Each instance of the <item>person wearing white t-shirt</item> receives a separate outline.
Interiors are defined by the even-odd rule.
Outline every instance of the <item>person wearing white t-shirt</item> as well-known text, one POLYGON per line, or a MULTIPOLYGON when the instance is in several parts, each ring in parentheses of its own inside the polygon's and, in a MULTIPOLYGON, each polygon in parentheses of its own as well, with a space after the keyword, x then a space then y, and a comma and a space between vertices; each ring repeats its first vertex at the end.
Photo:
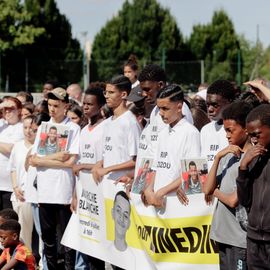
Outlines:
MULTIPOLYGON (((83 109, 85 117, 87 117, 90 123, 82 129, 80 136, 80 145, 79 158, 78 163, 73 165, 73 171, 74 175, 80 177, 80 170, 91 170, 94 164, 95 164, 102 159, 103 147, 103 136, 104 130, 106 126, 106 121, 103 121, 103 118, 101 114, 101 108, 106 102, 105 98, 103 94, 103 90, 100 86, 96 86, 96 87, 85 90, 83 101, 83 109)), ((100 270, 105 269, 105 262, 97 258, 92 257, 77 251, 76 256, 75 270, 77 269, 92 270, 96 269, 100 270)), ((71 206, 73 212, 76 212, 77 206, 78 208, 76 189, 75 190, 71 206)))
POLYGON ((32 239, 33 219, 32 213, 31 204, 25 201, 24 193, 26 184, 27 173, 25 169, 25 165, 26 157, 32 146, 34 142, 35 138, 35 134, 32 129, 32 123, 33 117, 29 116, 23 120, 23 124, 24 140, 15 143, 11 153, 9 161, 8 168, 11 174, 12 183, 14 192, 12 193, 11 198, 13 209, 17 212, 21 226, 21 233, 20 235, 27 247, 31 248, 32 239))
POLYGON ((225 80, 217 80, 210 85, 207 90, 207 95, 206 100, 208 113, 208 117, 212 121, 206 125, 202 128, 200 133, 201 139, 201 157, 207 158, 208 164, 208 170, 210 170, 212 165, 214 161, 215 156, 219 151, 228 146, 228 142, 226 138, 226 134, 223 125, 222 116, 222 112, 224 108, 234 100, 235 95, 235 91, 233 85, 229 81, 225 80))
POLYGON ((91 89, 87 89, 84 94, 83 107, 84 115, 88 118, 89 124, 82 129, 80 136, 80 145, 79 158, 78 163, 73 165, 73 173, 78 177, 80 170, 91 170, 94 164, 101 160, 102 160, 103 144, 102 144, 104 128, 106 121, 103 121, 103 118, 101 114, 101 108, 106 102, 105 98, 103 94, 103 89, 100 87, 91 89))
POLYGON ((21 114, 22 104, 17 98, 9 96, 0 104, 0 110, 3 110, 3 116, 5 120, 2 124, 0 128, 0 210, 7 208, 12 208, 10 197, 13 190, 12 187, 10 174, 8 170, 7 171, 7 166, 10 154, 15 143, 23 139, 23 129, 21 121, 21 114))
MULTIPOLYGON (((131 90, 131 83, 129 79, 123 75, 119 75, 112 78, 110 82, 106 84, 105 96, 107 105, 113 112, 113 116, 112 116, 106 120, 106 128, 104 132, 103 147, 103 159, 94 166, 92 170, 93 177, 96 182, 100 182, 105 175, 108 175, 106 179, 116 181, 122 176, 127 175, 130 171, 134 169, 136 159, 139 140, 141 129, 137 120, 133 113, 129 111, 126 105, 126 100, 131 90)), ((113 269, 119 269, 121 268, 115 267, 113 269)))
POLYGON ((164 87, 159 93, 157 97, 157 105, 159 109, 159 113, 166 126, 158 135, 157 148, 156 155, 153 162, 152 169, 154 172, 152 175, 152 180, 144 191, 142 196, 143 200, 146 205, 152 205, 156 207, 164 207, 165 199, 168 194, 172 195, 181 184, 181 160, 185 158, 200 157, 200 140, 199 131, 184 118, 182 112, 182 108, 184 96, 180 86, 173 84, 164 87))
MULTIPOLYGON (((39 211, 40 222, 45 255, 47 260, 48 269, 57 269, 57 245, 56 230, 58 225, 62 234, 63 234, 71 215, 70 206, 75 183, 72 173, 72 167, 76 161, 79 151, 79 145, 80 127, 65 116, 68 105, 68 95, 63 88, 54 88, 48 95, 48 103, 49 113, 51 117, 50 123, 66 125, 69 130, 69 134, 67 144, 67 152, 61 152, 44 156, 36 156, 39 141, 40 127, 34 145, 32 153, 34 154, 30 160, 30 165, 37 167, 37 180, 38 202, 40 206, 39 211)), ((64 263, 66 269, 74 269, 75 259, 75 252, 69 248, 64 247, 65 257, 64 263)))
MULTIPOLYGON (((43 249, 43 242, 41 238, 41 232, 39 216, 39 207, 38 202, 37 185, 36 181, 37 171, 36 167, 29 166, 29 159, 31 158, 31 154, 32 146, 29 152, 28 150, 25 163, 25 168, 27 172, 25 185, 24 192, 24 196, 25 202, 30 203, 32 208, 32 215, 35 228, 37 233, 39 237, 38 241, 36 241, 32 238, 33 243, 32 247, 35 254, 40 254, 39 267, 44 270, 48 270, 47 264, 45 256, 43 249)), ((50 120, 50 116, 46 113, 39 113, 34 116, 30 116, 31 122, 31 128, 36 138, 38 128, 43 123, 41 122, 46 122, 50 120)))
MULTIPOLYGON (((156 105, 157 96, 160 91, 166 84, 166 74, 164 70, 158 65, 154 64, 149 64, 143 68, 139 75, 138 79, 140 82, 140 92, 135 92, 128 96, 128 101, 135 103, 143 98, 144 98, 145 118, 148 119, 148 123, 142 133, 140 139, 138 154, 136 162, 135 176, 135 180, 143 160, 153 160, 157 147, 158 134, 167 125, 163 122, 159 113, 159 109, 156 105)), ((182 108, 182 112, 190 123, 193 124, 193 121, 191 113, 186 103, 184 101, 182 108)), ((133 182, 130 175, 121 179, 122 182, 129 183, 133 182)))
POLYGON ((108 175, 107 179, 114 180, 116 181, 120 177, 126 174, 131 170, 134 169, 140 133, 141 133, 141 129, 134 115, 128 109, 126 105, 126 99, 131 89, 131 83, 129 79, 123 75, 120 75, 113 78, 110 82, 106 84, 105 96, 107 105, 113 112, 113 116, 112 116, 106 120, 106 129, 104 133, 103 145, 103 159, 94 166, 92 173, 96 182, 101 181, 104 175, 108 175))

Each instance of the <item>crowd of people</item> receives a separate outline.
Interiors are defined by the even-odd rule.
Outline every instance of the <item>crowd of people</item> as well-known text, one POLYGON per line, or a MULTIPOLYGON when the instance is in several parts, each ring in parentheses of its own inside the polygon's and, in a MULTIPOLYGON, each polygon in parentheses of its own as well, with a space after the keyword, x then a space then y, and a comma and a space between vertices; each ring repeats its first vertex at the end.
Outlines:
MULTIPOLYGON (((188 206, 190 194, 205 192, 205 202, 210 205, 216 197, 218 201, 213 218, 210 237, 217 242, 219 247, 220 269, 270 269, 270 233, 269 226, 270 208, 267 195, 270 190, 269 178, 270 128, 270 90, 264 80, 258 79, 245 83, 246 89, 241 92, 234 84, 226 80, 217 80, 208 85, 204 83, 198 87, 198 92, 190 96, 186 96, 180 85, 167 83, 165 70, 155 64, 149 64, 140 71, 133 55, 124 65, 123 74, 114 76, 110 81, 91 83, 83 94, 78 84, 72 84, 66 90, 52 81, 45 82, 43 90, 43 99, 34 105, 32 94, 25 92, 18 92, 16 97, 6 96, 1 100, 0 139, 0 237, 2 252, 0 259, 1 269, 35 269, 35 262, 40 265, 40 269, 105 269, 105 262, 61 245, 60 241, 73 211, 77 210, 76 178, 82 170, 90 170, 97 185, 106 176, 106 181, 111 180, 124 187, 123 200, 129 200, 131 191, 141 195, 141 199, 145 206, 151 205, 157 208, 166 208, 166 197, 172 195, 178 197, 180 203, 188 206), (183 179, 181 160, 195 157, 206 158, 208 167, 208 177, 203 182, 195 162, 189 161, 187 178, 183 179), (58 135, 57 124, 66 127, 69 133, 65 150, 55 145, 58 135), (44 122, 49 123, 48 137, 44 137, 41 126, 44 122), (43 135, 47 151, 40 152, 40 140, 43 135)), ((115 244, 122 252, 128 247, 124 241, 115 244)), ((121 268, 112 265, 114 270, 121 268)))

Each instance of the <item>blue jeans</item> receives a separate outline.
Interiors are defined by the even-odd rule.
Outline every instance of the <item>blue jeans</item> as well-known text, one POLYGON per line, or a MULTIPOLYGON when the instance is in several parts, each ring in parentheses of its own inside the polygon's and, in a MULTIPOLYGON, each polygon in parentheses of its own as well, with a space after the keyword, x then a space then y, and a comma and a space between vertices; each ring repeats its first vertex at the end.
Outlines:
MULTIPOLYGON (((39 209, 38 204, 31 203, 32 207, 32 208, 34 224, 37 232, 39 236, 39 240, 41 241, 41 231, 39 215, 39 209)), ((48 270, 46 258, 44 252, 44 245, 42 241, 42 260, 43 270, 48 270)))
POLYGON ((101 260, 90 256, 85 254, 78 251, 76 251, 76 255, 75 270, 105 270, 105 262, 101 260))

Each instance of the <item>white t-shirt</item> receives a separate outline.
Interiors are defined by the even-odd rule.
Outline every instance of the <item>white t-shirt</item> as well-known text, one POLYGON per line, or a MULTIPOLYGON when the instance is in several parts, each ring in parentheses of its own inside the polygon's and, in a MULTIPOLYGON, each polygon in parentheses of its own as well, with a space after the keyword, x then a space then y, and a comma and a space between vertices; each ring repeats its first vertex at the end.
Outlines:
POLYGON ((26 176, 26 180, 24 196, 26 202, 33 203, 38 203, 37 183, 37 168, 35 167, 29 166, 26 176))
POLYGON ((140 84, 139 80, 137 80, 132 84, 132 88, 134 88, 140 84))
POLYGON ((228 141, 226 137, 226 133, 224 129, 223 125, 219 125, 216 121, 212 121, 206 125, 202 128, 200 133, 201 145, 201 157, 203 158, 207 158, 208 166, 208 171, 210 170, 212 165, 214 161, 214 158, 217 153, 218 152, 228 146, 228 141))
MULTIPOLYGON (((70 204, 72 196, 74 185, 74 179, 72 173, 72 169, 68 168, 55 168, 37 167, 37 183, 38 201, 39 203, 62 204, 70 204)), ((67 146, 67 150, 71 154, 79 154, 79 148, 80 128, 77 124, 73 123, 69 118, 65 118, 60 124, 66 124, 69 128, 69 134, 67 146)), ((39 141, 39 136, 41 129, 41 125, 38 130, 37 136, 34 145, 32 153, 37 153, 37 149, 39 141)), ((48 122, 52 122, 52 118, 51 120, 48 122)))
MULTIPOLYGON (((23 131, 23 126, 21 122, 19 122, 14 125, 9 125, 5 123, 0 127, 0 142, 5 143, 13 144, 23 139, 24 138, 23 131)), ((3 191, 8 191, 12 192, 13 191, 12 186, 10 173, 7 169, 9 157, 0 153, 0 190, 3 191)))
POLYGON ((80 146, 79 163, 94 164, 101 160, 102 160, 103 142, 102 144, 104 129, 106 125, 106 121, 103 121, 97 125, 92 127, 88 125, 83 128, 80 135, 80 146))
POLYGON ((156 191, 165 186, 169 184, 178 178, 181 174, 181 160, 185 158, 196 158, 200 157, 200 132, 183 117, 172 129, 169 125, 159 133, 157 149, 156 156, 153 163, 152 169, 156 171, 155 181, 154 186, 154 190, 156 191))
MULTIPOLYGON (((157 148, 157 145, 158 135, 162 129, 163 130, 167 125, 163 121, 159 113, 159 109, 156 105, 151 113, 149 127, 150 125, 150 141, 148 138, 148 140, 150 144, 148 151, 148 156, 154 158, 155 156, 155 152, 157 148)), ((182 110, 182 114, 183 114, 185 119, 191 124, 193 125, 193 120, 191 112, 189 108, 185 102, 183 102, 182 110)))
MULTIPOLYGON (((104 137, 103 142, 104 146, 103 151, 103 167, 105 168, 114 165, 120 164, 129 161, 132 157, 137 156, 137 151, 139 143, 139 139, 141 131, 141 129, 137 121, 135 116, 129 111, 127 111, 115 119, 111 117, 106 120, 106 128, 104 132, 104 137)), ((120 176, 125 175, 128 171, 120 171, 118 172, 113 172, 109 174, 108 178, 114 180, 118 179, 120 176)))
POLYGON ((151 125, 147 125, 143 130, 140 137, 138 150, 137 154, 135 170, 135 174, 134 177, 136 178, 139 169, 142 165, 143 160, 152 158, 152 154, 151 156, 152 151, 150 149, 150 140, 151 136, 150 134, 152 129, 151 125))
MULTIPOLYGON (((25 162, 27 154, 31 148, 31 146, 27 147, 24 140, 23 140, 14 144, 14 146, 11 153, 8 165, 8 170, 10 173, 15 171, 16 173, 16 183, 19 188, 23 191, 25 190, 26 181, 27 175, 27 173, 25 169, 25 162)), ((11 201, 17 201, 14 191, 11 196, 11 201)))
POLYGON ((0 121, 0 132, 2 131, 2 127, 3 129, 6 124, 7 126, 7 123, 5 119, 3 118, 1 118, 0 121))

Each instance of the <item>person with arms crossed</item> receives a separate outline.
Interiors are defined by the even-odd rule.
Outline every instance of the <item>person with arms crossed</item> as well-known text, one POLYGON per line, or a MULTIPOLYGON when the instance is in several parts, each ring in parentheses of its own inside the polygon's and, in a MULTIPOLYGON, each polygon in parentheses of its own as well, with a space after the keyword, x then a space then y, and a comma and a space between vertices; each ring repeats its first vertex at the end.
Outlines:
POLYGON ((4 120, 0 128, 0 210, 7 208, 11 208, 12 206, 10 199, 11 194, 13 190, 11 183, 11 177, 7 169, 10 154, 15 143, 19 141, 23 140, 23 129, 21 119, 21 114, 22 104, 18 99, 14 97, 8 96, 0 105, 0 110, 3 110, 3 116, 4 120))
MULTIPOLYGON (((42 236, 44 244, 44 250, 49 270, 57 269, 57 245, 56 230, 58 225, 62 234, 63 234, 71 215, 70 207, 74 186, 74 179, 72 175, 72 167, 76 161, 79 151, 79 145, 80 127, 65 116, 65 112, 68 106, 68 95, 63 88, 54 88, 48 95, 48 105, 51 118, 49 122, 59 124, 66 125, 70 132, 67 144, 67 152, 59 152, 51 155, 41 156, 36 155, 41 127, 39 127, 36 139, 32 151, 33 155, 30 160, 30 165, 37 167, 37 186, 39 209, 39 213, 42 236)), ((65 254, 65 269, 74 269, 75 252, 64 246, 65 254)))

